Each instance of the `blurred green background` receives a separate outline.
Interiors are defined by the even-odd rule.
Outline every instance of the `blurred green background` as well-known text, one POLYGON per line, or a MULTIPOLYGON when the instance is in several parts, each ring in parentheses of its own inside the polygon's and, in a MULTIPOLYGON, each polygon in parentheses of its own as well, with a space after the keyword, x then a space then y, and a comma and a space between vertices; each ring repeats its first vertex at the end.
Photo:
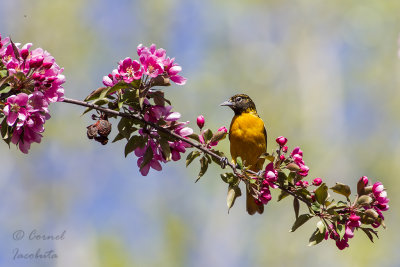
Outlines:
MULTIPOLYGON (((67 79, 65 93, 67 97, 81 99, 94 89, 101 86, 102 77, 116 67, 119 60, 128 56, 136 57, 136 45, 155 43, 181 64, 188 81, 185 86, 171 86, 165 90, 176 111, 180 111, 194 129, 196 116, 202 114, 206 117, 206 126, 214 129, 223 125, 228 126, 233 112, 218 105, 236 92, 247 93, 253 98, 269 132, 269 151, 275 148, 274 139, 281 134, 287 137, 291 148, 299 144, 304 151, 304 158, 310 169, 309 180, 320 176, 332 186, 335 182, 350 184, 353 190, 359 177, 366 175, 373 181, 379 180, 387 187, 391 207, 385 218, 387 229, 380 231, 380 239, 373 244, 359 231, 350 242, 350 248, 340 252, 331 240, 314 247, 307 247, 308 239, 315 227, 316 219, 293 233, 289 233, 294 217, 289 197, 280 203, 270 202, 262 216, 247 216, 242 197, 228 215, 226 205, 226 185, 219 178, 220 169, 214 165, 196 185, 194 181, 199 167, 197 163, 186 169, 183 161, 164 164, 162 173, 153 171, 145 178, 139 174, 134 155, 123 158, 123 143, 103 146, 86 138, 86 126, 92 123, 88 116, 80 118, 83 108, 61 103, 51 106, 52 119, 47 122, 42 143, 33 145, 29 154, 25 155, 4 143, 0 144, 1 173, 0 178, 0 266, 307 266, 400 266, 400 260, 399 211, 400 200, 395 192, 400 183, 397 177, 400 159, 400 61, 397 55, 400 26, 400 1, 310 1, 306 0, 286 1, 232 1, 210 0, 198 1, 176 0, 163 1, 25 0, 0 0, 0 33, 20 43, 30 42, 49 51, 64 68, 67 79), (28 234, 34 229, 43 234, 59 234, 66 230, 64 241, 13 240, 13 232, 22 229, 28 234), (58 256, 58 260, 13 260, 15 248, 25 253, 54 249, 58 256)), ((229 154, 229 142, 223 141, 218 148, 229 154)))

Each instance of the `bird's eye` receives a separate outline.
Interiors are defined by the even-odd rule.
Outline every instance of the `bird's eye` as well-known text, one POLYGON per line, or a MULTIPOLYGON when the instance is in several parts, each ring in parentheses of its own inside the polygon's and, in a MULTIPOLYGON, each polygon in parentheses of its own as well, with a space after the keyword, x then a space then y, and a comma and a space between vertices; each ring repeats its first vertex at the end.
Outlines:
POLYGON ((236 100, 236 102, 239 102, 243 99, 241 97, 237 97, 236 100))

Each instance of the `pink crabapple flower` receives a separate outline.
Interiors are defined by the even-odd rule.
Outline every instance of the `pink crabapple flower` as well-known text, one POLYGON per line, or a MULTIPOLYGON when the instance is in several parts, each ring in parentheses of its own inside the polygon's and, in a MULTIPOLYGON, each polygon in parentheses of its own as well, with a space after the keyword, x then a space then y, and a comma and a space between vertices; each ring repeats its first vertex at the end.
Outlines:
POLYGON ((282 149, 283 152, 286 153, 288 149, 288 147, 287 146, 283 146, 282 149))
MULTIPOLYGON (((128 57, 119 62, 118 71, 119 74, 123 79, 126 83, 130 83, 134 80, 138 80, 141 79, 143 73, 143 69, 139 62, 128 57)), ((109 81, 107 80, 107 82, 111 82, 109 81)))
POLYGON ((26 109, 26 106, 28 102, 28 95, 24 93, 19 93, 21 94, 9 96, 3 111, 4 113, 7 117, 7 123, 9 126, 13 126, 17 120, 18 118, 18 125, 19 127, 23 126, 24 123, 28 116, 28 113, 26 109))

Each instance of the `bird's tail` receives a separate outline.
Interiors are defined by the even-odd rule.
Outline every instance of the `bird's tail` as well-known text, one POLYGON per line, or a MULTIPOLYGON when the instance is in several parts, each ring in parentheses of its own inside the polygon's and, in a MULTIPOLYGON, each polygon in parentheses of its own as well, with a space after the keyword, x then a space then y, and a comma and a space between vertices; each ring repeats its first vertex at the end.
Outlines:
POLYGON ((257 212, 260 214, 262 214, 264 210, 264 206, 262 203, 258 204, 257 205, 256 200, 250 192, 251 188, 246 188, 246 212, 247 210, 248 214, 253 215, 257 212))

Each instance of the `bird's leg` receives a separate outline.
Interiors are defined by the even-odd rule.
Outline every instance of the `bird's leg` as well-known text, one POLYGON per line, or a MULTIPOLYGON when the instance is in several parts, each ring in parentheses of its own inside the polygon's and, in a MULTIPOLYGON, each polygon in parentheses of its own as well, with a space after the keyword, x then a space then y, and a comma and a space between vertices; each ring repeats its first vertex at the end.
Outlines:
POLYGON ((224 169, 225 169, 225 168, 228 163, 228 159, 225 157, 221 157, 220 162, 221 168, 224 169))
POLYGON ((264 171, 263 170, 259 170, 261 171, 257 172, 257 177, 263 177, 264 175, 264 171))

